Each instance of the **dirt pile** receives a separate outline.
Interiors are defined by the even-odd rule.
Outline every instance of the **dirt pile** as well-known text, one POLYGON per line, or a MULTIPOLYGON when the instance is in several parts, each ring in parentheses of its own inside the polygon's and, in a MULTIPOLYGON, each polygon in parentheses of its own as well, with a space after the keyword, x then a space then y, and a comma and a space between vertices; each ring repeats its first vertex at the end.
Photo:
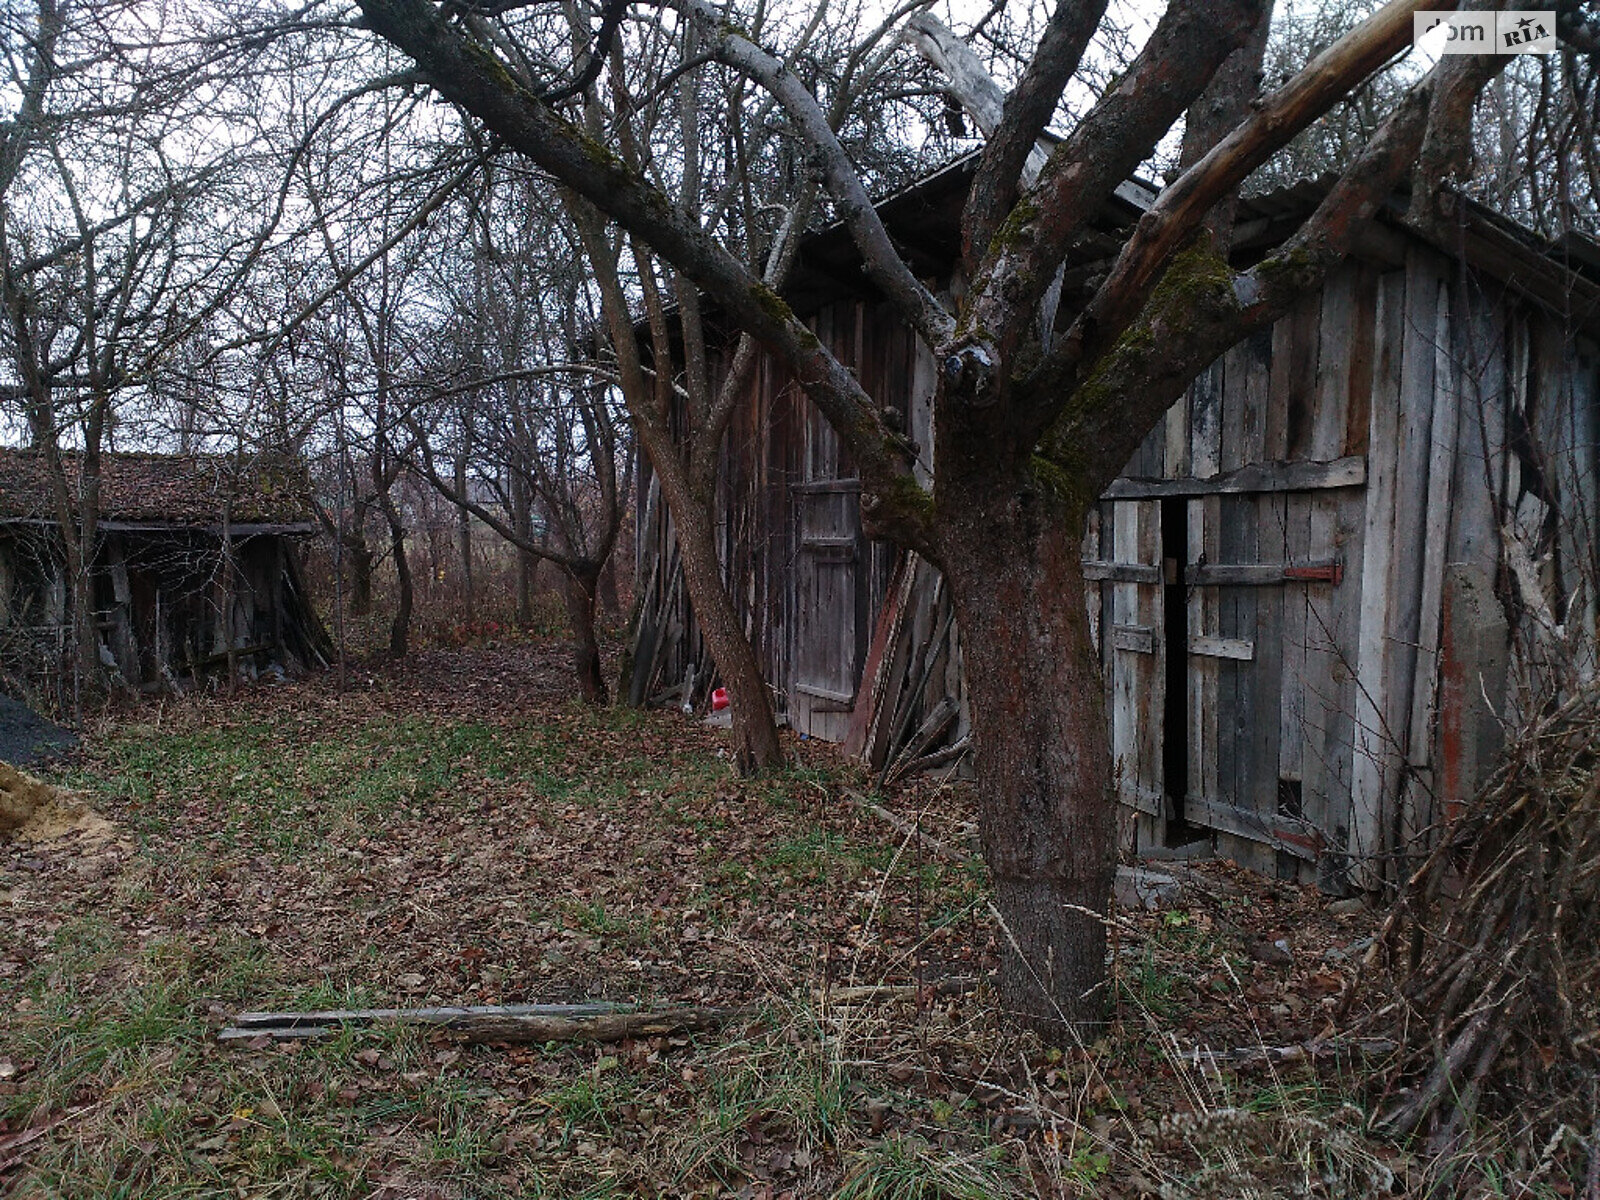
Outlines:
POLYGON ((44 843, 78 833, 97 841, 114 836, 115 827, 71 793, 45 782, 0 761, 0 843, 15 841, 44 843))

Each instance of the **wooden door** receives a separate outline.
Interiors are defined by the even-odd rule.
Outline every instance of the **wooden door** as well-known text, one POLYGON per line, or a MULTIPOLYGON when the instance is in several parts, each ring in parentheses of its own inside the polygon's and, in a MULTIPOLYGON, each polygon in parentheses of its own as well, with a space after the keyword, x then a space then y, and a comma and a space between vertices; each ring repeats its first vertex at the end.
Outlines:
POLYGON ((1359 510, 1360 491, 1352 489, 1225 495, 1189 502, 1189 561, 1185 564, 1187 661, 1188 771, 1181 812, 1184 821, 1234 838, 1228 854, 1257 869, 1294 878, 1302 863, 1338 870, 1329 853, 1342 844, 1348 806, 1356 589, 1345 583, 1348 517, 1359 510))
POLYGON ((860 520, 860 483, 833 429, 813 410, 808 421, 803 480, 793 488, 795 579, 788 706, 791 723, 799 732, 833 741, 844 740, 854 703, 869 631, 868 584, 870 545, 863 535, 860 520))

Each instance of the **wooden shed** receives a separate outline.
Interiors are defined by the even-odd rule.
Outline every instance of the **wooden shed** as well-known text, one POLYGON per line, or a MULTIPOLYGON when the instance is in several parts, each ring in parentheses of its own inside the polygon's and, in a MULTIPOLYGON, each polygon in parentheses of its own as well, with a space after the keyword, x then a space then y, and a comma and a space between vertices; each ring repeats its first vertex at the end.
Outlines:
MULTIPOLYGON (((1425 844, 1428 829, 1477 784, 1510 726, 1595 670, 1597 519, 1600 515, 1600 246, 1573 235, 1554 245, 1462 198, 1448 248, 1381 218, 1356 255, 1273 327, 1233 348, 1199 377, 1100 500, 1084 544, 1089 610, 1100 646, 1128 849, 1210 846, 1246 864, 1341 891, 1392 879, 1425 844)), ((843 741, 885 773, 960 766, 967 724, 953 612, 932 568, 861 537, 853 474, 821 417, 769 366, 740 416, 722 478, 724 552, 731 582, 787 718, 803 733, 843 741)), ((814 292, 813 327, 882 403, 902 410, 914 440, 926 446, 932 361, 827 252, 796 298, 814 292)), ((689 670, 699 652, 647 479, 643 574, 656 609, 658 682, 705 681, 689 670)), ((1310 184, 1242 202, 1234 252, 1246 263, 1291 230, 1322 194, 1310 184)), ((962 190, 949 174, 886 205, 887 224, 925 240, 947 235, 944 280, 957 242, 945 221, 962 190)), ((1089 236, 1068 272, 1068 287, 1116 244, 1089 236)), ((1140 197, 1130 189, 1104 214, 1103 228, 1131 219, 1140 197)))
MULTIPOLYGON (((233 663, 249 676, 276 663, 282 669, 326 664, 331 655, 329 640, 309 601, 293 540, 316 533, 304 468, 283 461, 240 461, 230 456, 113 453, 102 455, 100 513, 96 532, 92 585, 102 661, 118 686, 139 691, 180 690, 233 663)), ((60 687, 71 676, 71 590, 51 480, 43 454, 32 450, 0 449, 0 659, 1 683, 23 690, 60 687)), ((78 495, 79 458, 68 454, 64 460, 69 493, 78 495)))

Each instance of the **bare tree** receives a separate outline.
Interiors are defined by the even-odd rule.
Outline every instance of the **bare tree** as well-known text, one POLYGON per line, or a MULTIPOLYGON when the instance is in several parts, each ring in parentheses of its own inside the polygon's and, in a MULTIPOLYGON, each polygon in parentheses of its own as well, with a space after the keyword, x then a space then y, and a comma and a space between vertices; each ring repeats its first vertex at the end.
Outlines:
POLYGON ((413 382, 420 398, 411 424, 414 467, 460 512, 475 517, 529 558, 552 563, 561 574, 563 599, 573 639, 573 672, 580 696, 592 704, 609 700, 595 622, 599 581, 615 549, 627 500, 627 432, 618 419, 614 375, 596 370, 584 351, 594 317, 576 243, 546 183, 514 172, 502 182, 486 181, 463 207, 452 254, 436 273, 438 292, 451 298, 445 326, 431 339, 432 353, 420 362, 413 382), (438 466, 441 454, 456 464, 449 473, 438 466))
POLYGON ((102 674, 92 571, 98 535, 101 460, 125 404, 148 395, 168 355, 200 329, 237 285, 262 240, 262 232, 231 229, 218 220, 230 182, 248 161, 248 136, 207 145, 171 133, 199 115, 197 93, 210 91, 209 120, 222 119, 238 96, 237 75, 262 46, 262 28, 236 28, 207 6, 169 5, 155 21, 135 3, 90 4, 64 0, 8 6, 0 23, 8 90, 19 99, 17 111, 0 125, 0 342, 5 364, 0 396, 15 407, 52 483, 55 521, 64 552, 77 677, 92 696, 101 690, 102 674))
POLYGON ((761 279, 621 158, 603 150, 500 64, 516 45, 516 23, 502 14, 492 33, 425 0, 360 0, 366 24, 414 59, 435 88, 673 264, 791 371, 852 451, 863 480, 863 512, 875 529, 919 550, 942 568, 955 602, 972 696, 980 830, 1006 937, 1002 996, 1013 1013, 1041 1027, 1095 1019, 1103 1008, 1106 906, 1113 870, 1114 802, 1102 694, 1084 606, 1079 550, 1087 509, 1186 385, 1225 349, 1282 314, 1346 255, 1363 223, 1420 160, 1429 166, 1412 213, 1428 221, 1431 190, 1452 174, 1447 152, 1499 61, 1451 56, 1406 91, 1305 224, 1260 264, 1235 269, 1206 232, 1211 211, 1276 150, 1410 44, 1414 3, 1389 4, 1248 107, 1151 205, 1082 307, 1058 320, 1051 287, 1070 244, 1105 198, 1147 158, 1264 19, 1262 0, 1170 5, 1122 76, 1054 144, 1031 183, 1023 172, 1104 15, 1104 5, 1066 0, 1054 6, 983 150, 963 217, 965 294, 950 312, 898 255, 819 102, 719 12, 687 0, 670 9, 674 19, 699 24, 705 55, 736 64, 773 96, 810 144, 816 170, 861 252, 867 275, 930 347, 938 364, 934 489, 914 482, 911 447, 854 379, 761 279))
MULTIPOLYGON (((701 635, 731 696, 735 761, 746 771, 776 767, 783 761, 769 689, 725 582, 716 542, 715 498, 720 460, 730 420, 754 378, 757 344, 748 334, 719 346, 693 281, 634 230, 612 237, 600 210, 574 188, 564 192, 594 274, 629 415, 673 521, 683 577, 701 635), (649 337, 641 348, 634 327, 634 299, 644 312, 649 337)), ((753 89, 746 65, 691 21, 642 41, 654 54, 611 46, 608 87, 587 93, 583 126, 595 141, 616 144, 622 162, 668 195, 682 220, 728 247, 765 288, 782 290, 802 237, 827 198, 807 163, 809 140, 776 117, 783 112, 777 97, 753 89), (676 74, 682 74, 676 105, 653 102, 653 96, 676 74), (700 89, 719 93, 714 105, 701 98, 700 89), (630 71, 633 59, 653 65, 630 71)), ((858 39, 850 37, 859 13, 836 12, 824 3, 809 11, 789 39, 788 87, 831 93, 832 99, 815 117, 829 138, 850 140, 858 160, 881 182, 895 181, 912 156, 891 154, 893 104, 882 93, 881 64, 897 51, 894 20, 884 21, 858 39)), ((783 24, 778 14, 755 12, 752 35, 760 38, 766 20, 783 24)))

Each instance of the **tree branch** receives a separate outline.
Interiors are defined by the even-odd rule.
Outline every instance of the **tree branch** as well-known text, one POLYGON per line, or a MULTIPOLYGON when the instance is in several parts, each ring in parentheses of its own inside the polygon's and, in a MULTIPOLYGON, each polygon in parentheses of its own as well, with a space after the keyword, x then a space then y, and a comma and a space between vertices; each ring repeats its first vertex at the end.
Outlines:
POLYGON ((688 13, 714 37, 721 36, 713 52, 722 63, 740 70, 771 92, 789 115, 797 133, 817 154, 822 175, 842 221, 848 228, 862 257, 865 274, 894 303, 908 323, 931 345, 938 345, 953 333, 954 319, 912 272, 893 245, 854 164, 850 160, 819 103, 795 75, 776 58, 737 33, 720 32, 717 15, 701 3, 687 0, 688 13))
MULTIPOLYGON (((733 322, 754 336, 788 368, 853 453, 866 488, 885 496, 899 496, 911 474, 913 455, 906 439, 890 428, 852 374, 830 354, 777 294, 687 218, 663 195, 604 148, 548 109, 486 49, 467 40, 426 0, 359 0, 368 26, 418 62, 439 94, 475 115, 507 143, 601 209, 628 232, 652 245, 701 289, 716 296, 733 322)), ((913 503, 903 515, 909 532, 926 506, 913 503)))
MULTIPOLYGON (((1067 408, 1042 442, 1041 451, 1052 461, 1080 472, 1089 495, 1098 494, 1115 476, 1147 432, 1204 366, 1251 333, 1270 325, 1350 255, 1360 233, 1417 162, 1433 105, 1451 99, 1463 85, 1481 87, 1510 61, 1510 56, 1448 56, 1411 90, 1295 235, 1250 271, 1234 272, 1204 244, 1177 257, 1133 324, 1075 392, 1067 408)), ((1057 386, 1041 371, 1040 389, 1057 386)))
POLYGON ((1107 0, 1059 0, 1018 85, 1004 101, 1001 117, 989 135, 963 214, 963 251, 969 270, 973 270, 1019 193, 1019 177, 1057 105, 1105 11, 1107 0))
POLYGON ((962 382, 953 391, 964 407, 984 410, 1006 399, 1007 379, 984 364, 1010 361, 1033 323, 1031 319, 1071 241, 1114 190, 1135 169, 1205 87, 1220 63, 1245 40, 1266 0, 1219 0, 1206 4, 1173 3, 1121 81, 1108 91, 1049 157, 1037 184, 1020 199, 985 251, 984 263, 974 281, 965 325, 965 343, 945 368, 962 382))
POLYGON ((1439 5, 1442 0, 1395 0, 1331 46, 1255 108, 1254 112, 1160 194, 1143 216, 1106 280, 1051 356, 1050 377, 1059 379, 1066 363, 1091 362, 1112 345, 1139 313, 1175 252, 1190 240, 1209 212, 1275 151, 1411 42, 1414 12, 1439 5))

